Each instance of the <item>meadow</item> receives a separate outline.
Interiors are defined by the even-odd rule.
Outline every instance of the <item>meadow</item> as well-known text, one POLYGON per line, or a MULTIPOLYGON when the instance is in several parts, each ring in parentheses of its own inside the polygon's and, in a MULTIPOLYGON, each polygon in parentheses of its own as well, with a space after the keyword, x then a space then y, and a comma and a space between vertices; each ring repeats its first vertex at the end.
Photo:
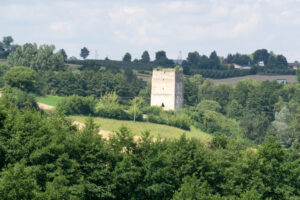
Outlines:
POLYGON ((44 97, 38 97, 36 98, 37 102, 52 106, 56 106, 64 97, 56 96, 48 95, 44 97))
MULTIPOLYGON (((100 126, 100 130, 102 130, 114 132, 118 130, 121 126, 125 126, 131 130, 133 135, 141 136, 143 132, 147 131, 147 129, 150 133, 150 135, 156 138, 160 137, 163 138, 178 138, 183 134, 187 134, 185 135, 189 138, 195 138, 200 140, 205 143, 209 142, 211 140, 212 136, 192 126, 190 131, 188 131, 178 128, 165 125, 157 124, 146 122, 138 122, 122 120, 109 119, 105 118, 97 117, 93 117, 95 123, 100 126)), ((69 119, 83 123, 85 122, 88 117, 84 116, 70 116, 69 119)))

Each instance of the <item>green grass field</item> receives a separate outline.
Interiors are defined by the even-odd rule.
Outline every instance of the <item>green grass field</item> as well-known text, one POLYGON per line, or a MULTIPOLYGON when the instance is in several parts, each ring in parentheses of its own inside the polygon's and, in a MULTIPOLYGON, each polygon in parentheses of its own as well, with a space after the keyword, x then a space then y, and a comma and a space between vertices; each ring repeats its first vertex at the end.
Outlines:
POLYGON ((60 100, 61 101, 64 98, 59 96, 54 96, 48 95, 44 97, 38 97, 36 98, 37 102, 45 104, 52 106, 56 106, 60 100))
MULTIPOLYGON (((158 137, 159 136, 163 138, 179 138, 184 132, 188 138, 192 138, 193 137, 201 140, 202 142, 207 143, 212 137, 212 136, 192 126, 191 131, 189 131, 183 130, 178 128, 165 125, 157 124, 146 122, 138 122, 119 120, 96 117, 95 116, 94 121, 94 122, 99 125, 100 125, 100 130, 115 131, 117 130, 123 125, 127 127, 132 131, 133 135, 142 135, 142 132, 149 130, 151 135, 154 137, 158 137)), ((85 116, 70 116, 69 119, 76 121, 82 122, 84 123, 87 117, 85 116)))

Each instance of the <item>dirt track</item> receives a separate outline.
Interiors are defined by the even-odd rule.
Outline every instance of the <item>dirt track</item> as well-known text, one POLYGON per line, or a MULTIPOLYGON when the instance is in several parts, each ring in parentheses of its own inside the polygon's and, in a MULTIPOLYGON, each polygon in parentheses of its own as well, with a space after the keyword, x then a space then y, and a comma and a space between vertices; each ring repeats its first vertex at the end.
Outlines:
POLYGON ((41 103, 37 102, 39 103, 37 103, 39 108, 42 110, 54 110, 55 108, 56 107, 52 106, 41 103))

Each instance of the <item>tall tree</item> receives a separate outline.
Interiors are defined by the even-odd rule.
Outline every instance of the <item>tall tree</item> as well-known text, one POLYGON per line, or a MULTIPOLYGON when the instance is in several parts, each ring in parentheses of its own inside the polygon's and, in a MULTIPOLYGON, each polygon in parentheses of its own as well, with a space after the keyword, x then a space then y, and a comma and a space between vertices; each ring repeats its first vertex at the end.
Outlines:
POLYGON ((166 53, 165 51, 160 51, 156 52, 155 58, 155 62, 159 65, 165 66, 168 67, 172 67, 174 66, 174 62, 171 60, 167 58, 166 53))
POLYGON ((24 66, 29 67, 37 71, 56 70, 60 70, 64 69, 64 59, 61 53, 60 52, 54 53, 55 47, 54 45, 42 45, 38 48, 37 44, 32 44, 28 43, 18 47, 8 56, 8 62, 10 66, 24 66))
POLYGON ((276 68, 277 64, 276 56, 274 55, 270 55, 268 59, 268 62, 267 67, 270 68, 276 68))
POLYGON ((84 46, 81 50, 80 56, 84 59, 86 59, 89 55, 89 50, 85 47, 84 46))
POLYGON ((256 50, 253 54, 253 59, 255 64, 256 62, 256 64, 261 61, 263 61, 265 65, 268 63, 269 54, 267 50, 265 49, 258 49, 260 50, 256 50))
POLYGON ((149 51, 144 51, 141 57, 141 61, 144 63, 146 63, 150 62, 150 56, 148 52, 149 51))
POLYGON ((214 51, 210 54, 209 59, 210 59, 212 64, 213 64, 213 68, 219 68, 220 66, 220 60, 218 56, 217 55, 216 51, 214 51))
POLYGON ((130 53, 128 52, 124 55, 123 60, 125 62, 131 62, 131 60, 132 58, 130 53))
POLYGON ((155 56, 155 60, 158 61, 162 61, 167 60, 166 52, 164 51, 159 51, 157 52, 156 52, 155 56))
POLYGON ((286 57, 282 55, 277 55, 276 59, 277 67, 280 68, 287 68, 288 67, 288 63, 286 57))
POLYGON ((11 36, 7 36, 3 38, 3 42, 6 48, 9 48, 10 47, 12 42, 13 42, 13 38, 11 36))
POLYGON ((196 51, 194 52, 189 52, 188 54, 187 61, 190 65, 195 66, 199 64, 200 62, 201 57, 200 56, 198 52, 196 51))
POLYGON ((15 47, 15 45, 11 45, 12 41, 13 43, 13 38, 10 36, 7 36, 3 37, 2 43, 1 41, 0 43, 0 58, 7 58, 7 57, 10 53, 15 47))
POLYGON ((62 49, 58 52, 60 52, 64 58, 65 61, 68 57, 64 49, 62 49))

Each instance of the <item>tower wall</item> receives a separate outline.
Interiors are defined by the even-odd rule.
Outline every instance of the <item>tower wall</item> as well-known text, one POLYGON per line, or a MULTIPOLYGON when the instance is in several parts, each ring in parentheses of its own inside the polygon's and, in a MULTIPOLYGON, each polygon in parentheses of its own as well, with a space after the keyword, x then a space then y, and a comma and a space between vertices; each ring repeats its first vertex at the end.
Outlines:
POLYGON ((184 95, 184 77, 182 72, 175 72, 175 81, 176 79, 175 84, 175 110, 178 110, 183 109, 184 95))
POLYGON ((152 77, 151 99, 151 106, 163 106, 164 111, 165 110, 170 110, 181 109, 183 106, 183 76, 182 72, 177 72, 173 69, 163 69, 159 70, 153 70, 152 77))

